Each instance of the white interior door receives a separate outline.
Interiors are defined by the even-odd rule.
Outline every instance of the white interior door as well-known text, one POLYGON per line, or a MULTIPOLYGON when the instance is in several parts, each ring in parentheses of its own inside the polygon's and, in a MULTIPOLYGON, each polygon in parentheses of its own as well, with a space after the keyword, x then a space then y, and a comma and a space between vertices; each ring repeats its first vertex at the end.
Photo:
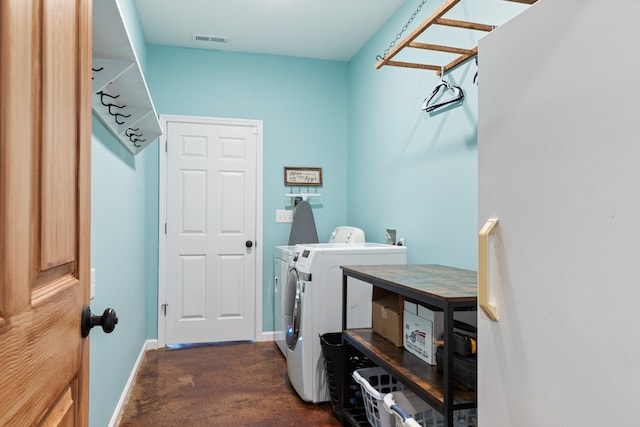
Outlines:
POLYGON ((167 154, 166 175, 166 298, 161 307, 165 320, 165 344, 255 340, 256 294, 258 253, 256 249, 257 231, 257 182, 258 158, 261 129, 260 122, 242 123, 168 121, 166 128, 167 154))

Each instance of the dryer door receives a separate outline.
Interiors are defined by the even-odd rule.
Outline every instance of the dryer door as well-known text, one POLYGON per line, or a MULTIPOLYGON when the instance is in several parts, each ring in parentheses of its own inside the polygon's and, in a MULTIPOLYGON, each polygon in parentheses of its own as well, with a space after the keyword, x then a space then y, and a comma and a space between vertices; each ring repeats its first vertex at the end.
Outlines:
POLYGON ((297 270, 295 268, 291 268, 289 272, 285 290, 284 304, 283 311, 285 334, 285 339, 289 349, 294 350, 296 346, 299 337, 301 316, 301 293, 299 277, 297 270))

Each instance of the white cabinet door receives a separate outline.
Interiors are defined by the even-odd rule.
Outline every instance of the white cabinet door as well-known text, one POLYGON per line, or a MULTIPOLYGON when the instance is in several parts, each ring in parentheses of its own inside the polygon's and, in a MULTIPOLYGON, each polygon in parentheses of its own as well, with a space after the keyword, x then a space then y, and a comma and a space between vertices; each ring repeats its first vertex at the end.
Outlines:
POLYGON ((498 322, 479 314, 478 359, 478 417, 480 427, 601 426, 629 426, 638 424, 637 409, 640 357, 640 341, 633 338, 640 292, 637 269, 640 254, 640 157, 638 107, 639 56, 626 54, 640 37, 636 19, 640 14, 640 2, 626 1, 612 3, 596 0, 552 1, 540 0, 526 11, 479 41, 479 226, 490 218, 498 217, 497 229, 489 245, 489 302, 497 307, 498 322))

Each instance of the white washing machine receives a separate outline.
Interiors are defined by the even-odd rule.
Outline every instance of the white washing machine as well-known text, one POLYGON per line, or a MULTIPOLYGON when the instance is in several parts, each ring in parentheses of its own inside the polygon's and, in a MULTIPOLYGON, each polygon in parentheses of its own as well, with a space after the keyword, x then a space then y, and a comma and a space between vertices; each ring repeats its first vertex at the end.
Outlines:
MULTIPOLYGON (((274 339, 278 347, 285 357, 287 356, 284 332, 283 304, 285 293, 285 287, 289 269, 292 264, 293 253, 295 245, 287 246, 275 246, 274 255, 274 339)), ((327 244, 338 243, 365 243, 365 232, 359 228, 350 226, 340 226, 335 228, 331 235, 327 244)))
MULTIPOLYGON (((406 264, 406 247, 372 243, 356 244, 324 244, 296 245, 285 291, 284 311, 285 325, 285 340, 287 344, 287 367, 289 379, 294 388, 303 400, 315 403, 324 402, 330 400, 319 337, 326 332, 338 332, 342 330, 342 265, 401 264, 406 264)), ((347 326, 351 328, 371 328, 371 310, 372 288, 370 284, 350 278, 347 299, 347 326)))

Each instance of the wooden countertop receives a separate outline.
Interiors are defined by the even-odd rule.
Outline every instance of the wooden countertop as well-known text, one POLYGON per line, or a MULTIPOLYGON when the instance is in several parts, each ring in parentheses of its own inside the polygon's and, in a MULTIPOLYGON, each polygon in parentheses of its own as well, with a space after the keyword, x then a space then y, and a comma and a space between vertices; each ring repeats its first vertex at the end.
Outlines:
POLYGON ((361 265, 341 266, 345 274, 387 289, 402 289, 408 296, 419 294, 432 298, 449 302, 471 302, 477 300, 477 272, 475 271, 434 264, 407 264, 405 265, 361 265))

